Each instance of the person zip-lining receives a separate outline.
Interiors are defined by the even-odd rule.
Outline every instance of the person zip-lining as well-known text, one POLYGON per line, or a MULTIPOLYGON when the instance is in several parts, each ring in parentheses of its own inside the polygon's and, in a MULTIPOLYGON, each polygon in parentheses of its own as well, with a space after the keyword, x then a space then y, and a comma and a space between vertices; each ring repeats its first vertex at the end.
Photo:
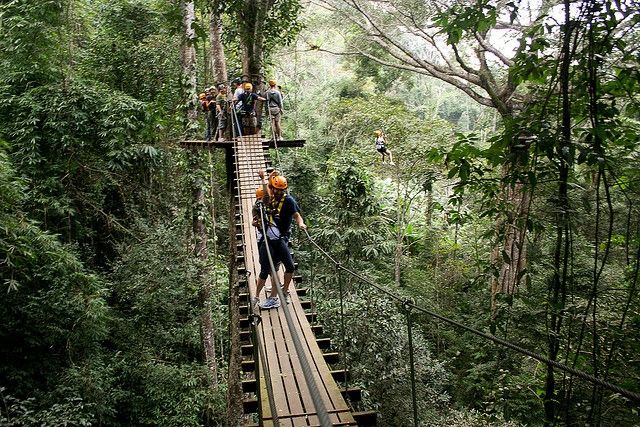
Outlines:
POLYGON ((391 151, 386 148, 385 143, 385 138, 384 134, 381 130, 377 130, 373 132, 376 137, 375 142, 376 149, 382 156, 382 163, 386 163, 385 155, 389 157, 389 165, 395 165, 391 151))

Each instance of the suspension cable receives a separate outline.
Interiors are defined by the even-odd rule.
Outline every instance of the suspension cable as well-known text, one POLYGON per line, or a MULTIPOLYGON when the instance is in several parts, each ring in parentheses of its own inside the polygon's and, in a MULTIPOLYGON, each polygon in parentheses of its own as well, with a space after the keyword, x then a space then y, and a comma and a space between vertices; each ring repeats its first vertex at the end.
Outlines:
POLYGON ((552 366, 617 393, 637 403, 640 403, 640 394, 623 388, 617 385, 590 374, 571 367, 559 362, 550 359, 500 338, 492 334, 486 333, 434 312, 422 307, 395 294, 357 273, 345 267, 334 259, 329 253, 319 246, 306 230, 303 230, 309 240, 322 254, 339 268, 356 278, 384 293, 393 299, 409 307, 449 324, 505 347, 530 357, 547 365, 552 366))
MULTIPOLYGON (((282 305, 284 312, 286 321, 292 336, 294 347, 300 361, 304 376, 308 386, 320 423, 321 427, 328 427, 332 426, 327 410, 321 397, 306 354, 299 335, 288 307, 286 303, 282 305)), ((269 240, 265 226, 267 220, 262 202, 258 204, 260 211, 261 219, 261 223, 263 227, 263 244, 265 245, 271 273, 280 301, 284 301, 285 299, 273 260, 270 248, 269 240)))

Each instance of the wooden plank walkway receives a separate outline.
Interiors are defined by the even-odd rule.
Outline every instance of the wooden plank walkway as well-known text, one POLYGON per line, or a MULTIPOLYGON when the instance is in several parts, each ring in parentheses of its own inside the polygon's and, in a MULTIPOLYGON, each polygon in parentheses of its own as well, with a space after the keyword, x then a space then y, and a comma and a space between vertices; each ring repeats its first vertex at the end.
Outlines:
MULTIPOLYGON (((261 359, 261 352, 257 352, 259 363, 259 375, 257 387, 260 394, 259 408, 263 425, 271 427, 274 423, 267 392, 269 381, 272 392, 279 424, 286 427, 318 426, 320 422, 301 365, 302 355, 297 354, 293 341, 291 328, 295 329, 303 343, 304 353, 311 367, 322 400, 333 425, 350 426, 357 425, 349 408, 341 394, 338 386, 332 376, 299 300, 294 283, 290 287, 291 303, 272 310, 259 310, 262 321, 257 328, 258 342, 253 345, 263 345, 265 360, 261 359), (283 313, 285 309, 290 310, 294 323, 290 328, 283 313), (264 366, 268 366, 269 378, 264 366)), ((256 296, 256 280, 260 270, 256 234, 251 222, 251 213, 255 198, 255 191, 259 184, 258 170, 266 168, 265 155, 267 148, 258 136, 241 137, 236 146, 236 176, 244 242, 244 257, 247 271, 249 292, 251 300, 256 296)), ((278 273, 281 284, 283 279, 282 267, 278 273)), ((259 297, 263 302, 266 298, 266 292, 259 297)))

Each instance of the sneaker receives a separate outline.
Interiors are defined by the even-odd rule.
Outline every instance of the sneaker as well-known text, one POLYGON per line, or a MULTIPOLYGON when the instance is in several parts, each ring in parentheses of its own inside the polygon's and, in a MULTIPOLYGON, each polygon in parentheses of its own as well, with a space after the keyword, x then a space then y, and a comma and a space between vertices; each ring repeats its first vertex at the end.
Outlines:
POLYGON ((263 309, 267 309, 276 308, 280 306, 280 302, 278 298, 274 298, 270 297, 264 302, 259 306, 263 309))
POLYGON ((264 287, 266 293, 270 293, 272 289, 272 285, 266 285, 265 288, 264 287))
POLYGON ((291 297, 289 292, 288 291, 285 295, 285 300, 286 304, 290 304, 291 302, 291 297))
POLYGON ((395 166, 395 163, 393 162, 388 163, 392 166, 395 166))

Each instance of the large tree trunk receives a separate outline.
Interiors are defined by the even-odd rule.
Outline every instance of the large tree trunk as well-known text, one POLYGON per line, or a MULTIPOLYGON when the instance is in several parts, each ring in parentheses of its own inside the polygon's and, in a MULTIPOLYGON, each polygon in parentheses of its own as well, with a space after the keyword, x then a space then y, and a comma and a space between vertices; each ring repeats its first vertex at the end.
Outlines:
MULTIPOLYGON (((497 242, 491 253, 491 261, 496 269, 491 280, 491 306, 492 320, 495 321, 498 313, 497 294, 513 295, 518 292, 519 285, 527 265, 526 220, 529 210, 530 194, 526 189, 524 183, 519 182, 514 184, 506 184, 502 191, 502 203, 509 208, 507 213, 497 221, 496 228, 497 242)), ((508 176, 513 165, 505 166, 504 176, 508 176)))
MULTIPOLYGON (((215 333, 211 313, 211 286, 207 269, 208 252, 207 247, 207 234, 205 222, 206 214, 204 183, 200 178, 194 178, 192 182, 192 230, 194 234, 194 251, 198 282, 198 301, 200 313, 200 324, 205 363, 209 369, 212 385, 217 385, 217 364, 215 354, 215 333)), ((193 27, 195 19, 195 9, 193 1, 182 1, 181 8, 185 33, 183 39, 181 53, 185 97, 188 101, 186 115, 187 125, 185 130, 188 136, 197 128, 196 57, 194 44, 195 34, 193 27)), ((198 170, 203 168, 201 157, 196 153, 191 153, 189 157, 190 170, 198 170)))
POLYGON ((182 41, 181 52, 181 58, 183 74, 183 86, 185 94, 184 100, 187 100, 187 133, 193 130, 197 121, 197 110, 196 63, 196 54, 194 45, 195 35, 195 31, 192 26, 195 20, 195 9, 193 1, 181 1, 181 9, 185 33, 182 41))
POLYGON ((220 0, 211 0, 211 13, 209 27, 209 37, 211 52, 211 67, 216 84, 227 82, 228 78, 227 74, 225 53, 222 41, 222 21, 219 9, 220 9, 220 0))
MULTIPOLYGON (((192 224, 195 242, 194 249, 196 260, 198 284, 199 285, 198 300, 200 312, 200 323, 205 362, 210 374, 212 384, 217 385, 217 366, 215 350, 215 331, 212 318, 211 307, 211 281, 209 277, 207 264, 208 258, 208 242, 206 226, 204 219, 207 214, 205 199, 204 182, 198 178, 193 181, 192 194, 193 199, 192 214, 192 224)), ((195 168, 201 168, 202 164, 197 153, 191 154, 192 166, 195 168)))

